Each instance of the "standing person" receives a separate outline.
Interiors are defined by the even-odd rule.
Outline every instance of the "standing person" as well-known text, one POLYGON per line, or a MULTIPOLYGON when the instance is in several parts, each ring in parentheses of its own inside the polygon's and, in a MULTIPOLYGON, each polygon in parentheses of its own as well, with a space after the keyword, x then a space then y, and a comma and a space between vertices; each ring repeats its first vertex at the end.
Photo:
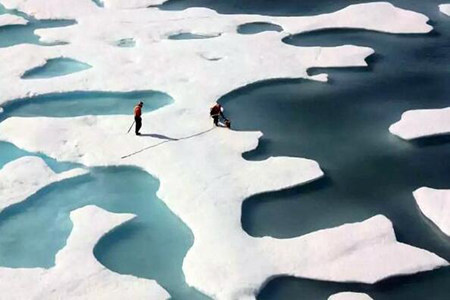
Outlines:
POLYGON ((230 128, 230 121, 224 116, 223 112, 223 108, 220 104, 216 103, 210 110, 210 115, 213 119, 213 122, 215 126, 218 126, 220 116, 221 117, 225 120, 225 123, 226 127, 230 128))
POLYGON ((141 100, 134 108, 135 127, 135 134, 137 135, 141 135, 139 131, 141 129, 142 125, 142 120, 141 116, 142 112, 143 103, 141 100))

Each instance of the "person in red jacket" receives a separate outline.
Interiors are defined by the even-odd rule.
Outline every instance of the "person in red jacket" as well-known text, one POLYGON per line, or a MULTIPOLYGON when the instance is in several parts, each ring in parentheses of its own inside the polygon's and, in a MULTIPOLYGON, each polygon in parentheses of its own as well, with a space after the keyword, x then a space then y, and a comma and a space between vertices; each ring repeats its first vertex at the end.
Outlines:
POLYGON ((142 112, 143 103, 141 100, 134 108, 135 127, 135 133, 136 135, 140 135, 140 133, 139 131, 142 126, 142 120, 141 116, 142 112))
POLYGON ((225 121, 225 123, 226 127, 230 128, 230 121, 224 116, 223 112, 223 108, 220 104, 216 103, 210 110, 210 115, 213 119, 213 122, 215 126, 218 126, 219 120, 221 116, 225 121))

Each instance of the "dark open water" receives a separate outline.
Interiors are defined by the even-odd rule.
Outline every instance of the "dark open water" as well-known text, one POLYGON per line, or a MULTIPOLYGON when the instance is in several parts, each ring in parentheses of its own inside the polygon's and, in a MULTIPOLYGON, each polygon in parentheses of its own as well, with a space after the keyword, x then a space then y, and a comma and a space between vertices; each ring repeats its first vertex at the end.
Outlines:
MULTIPOLYGON (((420 214, 411 193, 418 187, 450 188, 449 136, 410 142, 402 141, 388 132, 389 125, 397 121, 405 110, 416 108, 437 108, 449 106, 450 84, 450 18, 438 13, 438 1, 402 0, 392 2, 401 7, 423 12, 431 18, 435 31, 427 35, 402 36, 352 30, 330 30, 286 38, 284 42, 295 45, 330 46, 351 43, 375 48, 376 54, 369 59, 370 67, 338 70, 309 70, 314 73, 327 71, 331 77, 329 84, 302 80, 261 83, 234 92, 221 99, 236 130, 261 130, 265 136, 256 150, 244 155, 245 159, 258 160, 273 155, 284 155, 312 158, 319 162, 326 173, 325 178, 301 187, 250 197, 243 205, 242 225, 245 231, 254 236, 269 235, 282 238, 295 236, 349 222, 361 221, 380 212, 392 220, 399 240, 434 252, 450 261, 450 240, 420 214)), ((89 203, 95 203, 113 211, 137 213, 139 218, 118 228, 101 240, 95 251, 97 258, 109 268, 118 272, 156 279, 177 299, 199 299, 203 296, 186 286, 181 271, 181 260, 192 243, 191 233, 154 195, 159 183, 135 168, 92 169, 89 176, 49 186, 23 203, 6 210, 0 214, 2 265, 15 266, 52 266, 55 252, 62 247, 71 227, 67 214, 70 210, 89 203), (33 258, 19 243, 42 242, 33 258), (123 184, 123 177, 132 178, 133 185, 123 184), (37 231, 30 224, 48 228, 37 231), (44 226, 54 221, 54 226, 44 226), (124 195, 131 195, 127 202, 124 195)), ((324 299, 333 293, 346 290, 366 292, 376 299, 450 299, 450 268, 391 279, 374 285, 344 284, 283 277, 272 280, 260 293, 259 299, 324 299)), ((162 9, 181 9, 193 6, 211 7, 222 13, 258 13, 276 15, 310 15, 337 10, 351 4, 369 1, 285 1, 249 0, 245 1, 171 0, 162 9)), ((31 22, 28 26, 10 26, 0 29, 0 48, 25 42, 40 44, 33 32, 35 28, 70 25, 73 21, 31 22)), ((3 142, 1 164, 28 153, 3 142)), ((40 115, 38 107, 21 105, 9 114, 40 115)), ((60 102, 52 98, 41 101, 41 105, 59 106, 60 102)), ((45 158, 56 171, 69 167, 45 158)), ((79 106, 79 99, 61 97, 62 101, 69 100, 79 106)), ((248 28, 246 33, 259 32, 258 28, 248 28)), ((99 95, 89 95, 90 101, 99 95)))
MULTIPOLYGON (((446 107, 450 105, 450 18, 438 12, 438 1, 391 1, 397 6, 425 13, 436 30, 426 35, 394 35, 356 30, 327 30, 289 37, 283 42, 300 46, 332 46, 351 44, 373 47, 377 53, 369 58, 370 68, 352 68, 337 70, 310 70, 310 73, 326 72, 330 74, 330 82, 325 84, 302 80, 259 83, 233 92, 219 100, 224 104, 236 130, 262 130, 264 136, 258 148, 244 155, 246 159, 257 160, 272 156, 284 155, 310 158, 319 162, 326 174, 325 178, 309 184, 291 189, 254 196, 246 200, 243 206, 242 223, 245 230, 253 236, 293 237, 320 229, 363 220, 377 214, 383 214, 393 221, 398 240, 433 252, 450 261, 450 240, 421 214, 411 193, 419 187, 450 188, 450 136, 420 139, 409 143, 389 134, 388 127, 399 119, 402 113, 409 109, 446 107)), ((282 277, 271 281, 260 293, 259 299, 325 299, 333 293, 349 290, 366 292, 375 299, 450 299, 450 268, 445 268, 437 271, 389 279, 375 285, 343 284, 282 277)), ((370 1, 244 1, 184 1, 174 0, 165 5, 167 9, 180 9, 192 6, 206 6, 224 13, 262 13, 274 15, 309 15, 333 11, 349 4, 370 1)))

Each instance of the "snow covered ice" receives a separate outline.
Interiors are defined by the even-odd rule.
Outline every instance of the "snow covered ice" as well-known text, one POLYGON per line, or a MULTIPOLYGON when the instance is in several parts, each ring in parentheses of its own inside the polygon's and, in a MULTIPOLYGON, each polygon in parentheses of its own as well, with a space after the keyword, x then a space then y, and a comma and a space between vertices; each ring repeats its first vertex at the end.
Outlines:
POLYGON ((402 116, 400 121, 392 125, 389 129, 392 133, 404 139, 412 139, 436 135, 444 135, 450 133, 450 107, 441 109, 419 110, 406 111, 402 116))
POLYGON ((450 16, 450 4, 442 4, 438 6, 440 7, 439 8, 441 12, 449 16, 450 16))
POLYGON ((28 23, 29 22, 25 19, 19 16, 8 14, 2 14, 4 15, 0 15, 0 27, 10 25, 24 25, 28 23))
POLYGON ((31 157, 23 157, 7 164, 0 170, 0 212, 7 207, 22 201, 42 188, 52 183, 74 177, 83 175, 87 173, 87 171, 79 168, 70 170, 62 173, 56 174, 49 168, 41 158, 29 156, 31 157))
POLYGON ((413 192, 413 194, 420 209, 426 217, 430 219, 434 223, 448 236, 450 236, 450 190, 440 190, 424 187, 423 187, 413 192))
POLYGON ((329 297, 328 300, 371 300, 372 298, 366 294, 361 293, 345 292, 340 292, 342 293, 335 294, 329 297))
POLYGON ((117 226, 134 217, 130 215, 109 213, 94 206, 87 206, 71 212, 71 217, 74 227, 65 247, 57 254, 55 267, 48 269, 37 268, 29 269, 23 268, 11 269, 0 267, 0 285, 3 295, 7 295, 7 299, 25 299, 42 297, 48 299, 119 299, 130 298, 143 299, 147 298, 156 299, 169 299, 168 293, 153 281, 126 275, 121 275, 111 272, 99 263, 92 254, 92 250, 100 237, 117 226), (95 220, 95 226, 92 226, 92 220, 95 220))
MULTIPOLYGON (((333 28, 349 28, 395 34, 427 34, 433 29, 427 16, 383 2, 351 5, 334 12, 313 16, 286 17, 245 14, 224 15, 207 8, 190 8, 179 11, 162 10, 155 6, 165 1, 138 0, 134 1, 103 0, 99 5, 89 0, 30 0, 0 0, 6 8, 19 10, 38 19, 74 19, 77 23, 66 27, 42 28, 35 31, 41 42, 58 45, 48 46, 20 44, 0 49, 0 61, 15 61, 0 68, 1 105, 5 106, 19 99, 33 102, 36 96, 79 91, 108 91, 112 92, 159 91, 172 97, 174 102, 143 115, 145 139, 126 133, 131 117, 124 115, 90 115, 62 118, 37 116, 27 117, 11 116, 0 123, 0 138, 30 152, 42 153, 57 160, 81 163, 87 168, 55 173, 38 157, 25 157, 9 163, 0 170, 0 207, 4 208, 22 201, 51 183, 87 173, 89 167, 108 166, 138 166, 161 181, 158 197, 193 231, 194 243, 184 259, 183 270, 187 284, 215 299, 253 299, 272 277, 284 275, 320 280, 372 284, 391 277, 433 270, 448 265, 447 261, 432 252, 397 240, 393 225, 387 217, 379 214, 360 221, 318 231, 294 238, 252 237, 242 229, 241 216, 242 202, 252 195, 281 190, 313 182, 326 175, 319 162, 306 158, 281 156, 255 161, 245 160, 242 155, 258 146, 263 133, 236 131, 214 128, 207 116, 208 109, 218 98, 242 87, 267 80, 300 78, 326 82, 328 77, 325 71, 314 75, 307 72, 312 68, 367 67, 367 58, 377 52, 369 47, 347 44, 334 47, 296 47, 280 42, 289 35, 333 28), (27 71, 44 66, 48 62, 62 58, 75 60, 92 67, 52 78, 23 78, 27 71), (281 27, 281 31, 268 31, 246 35, 236 32, 240 24, 269 23, 281 27), (181 34, 191 38, 170 39, 181 34)), ((155 281, 112 272, 98 262, 92 252, 97 241, 109 231, 132 218, 130 214, 112 214, 92 205, 74 210, 71 215, 74 227, 65 247, 57 255, 55 268, 0 268, 0 288, 10 299, 37 298, 140 298, 165 299, 170 295, 155 281), (20 289, 24 285, 32 288, 20 289)), ((448 133, 448 108, 430 112, 414 111, 405 113, 389 130, 405 139, 448 133)), ((328 299, 370 299, 365 295, 337 294, 328 299)), ((424 212, 434 222, 435 216, 424 212)))

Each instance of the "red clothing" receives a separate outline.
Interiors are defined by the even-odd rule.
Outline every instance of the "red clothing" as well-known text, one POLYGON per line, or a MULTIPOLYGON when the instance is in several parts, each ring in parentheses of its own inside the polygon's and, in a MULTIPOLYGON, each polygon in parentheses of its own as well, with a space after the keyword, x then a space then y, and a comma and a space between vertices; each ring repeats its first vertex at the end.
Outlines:
POLYGON ((134 116, 136 117, 140 117, 142 112, 141 111, 141 106, 138 105, 134 107, 134 116))
POLYGON ((219 104, 217 104, 211 108, 210 111, 210 115, 213 116, 217 116, 221 114, 221 105, 219 104))

